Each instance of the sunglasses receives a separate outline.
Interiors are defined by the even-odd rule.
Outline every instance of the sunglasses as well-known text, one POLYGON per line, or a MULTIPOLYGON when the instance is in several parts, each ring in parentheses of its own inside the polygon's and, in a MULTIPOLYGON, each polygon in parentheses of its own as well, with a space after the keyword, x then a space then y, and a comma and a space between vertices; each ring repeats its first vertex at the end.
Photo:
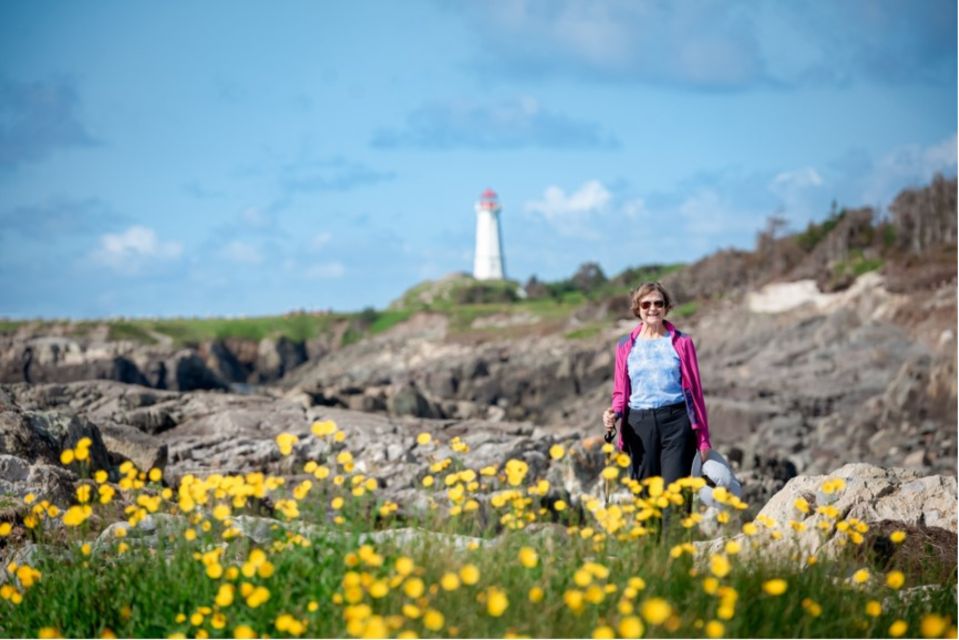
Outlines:
POLYGON ((640 303, 641 309, 646 310, 653 306, 657 308, 661 309, 665 307, 665 300, 656 300, 654 301, 644 301, 640 303))

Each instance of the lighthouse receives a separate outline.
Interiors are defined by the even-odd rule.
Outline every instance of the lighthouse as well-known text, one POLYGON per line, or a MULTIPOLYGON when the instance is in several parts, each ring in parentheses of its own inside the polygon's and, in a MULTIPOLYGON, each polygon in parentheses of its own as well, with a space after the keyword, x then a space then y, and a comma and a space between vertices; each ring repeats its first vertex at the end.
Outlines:
POLYGON ((493 190, 488 188, 481 194, 480 199, 475 206, 477 217, 477 226, 473 276, 479 280, 504 279, 505 273, 501 234, 499 222, 499 214, 501 210, 497 195, 493 190))

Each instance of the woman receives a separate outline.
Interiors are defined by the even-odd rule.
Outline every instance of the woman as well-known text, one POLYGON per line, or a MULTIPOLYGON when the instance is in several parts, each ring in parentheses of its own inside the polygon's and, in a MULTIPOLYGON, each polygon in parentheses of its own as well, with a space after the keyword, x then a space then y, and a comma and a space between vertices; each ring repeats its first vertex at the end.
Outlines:
POLYGON ((711 449, 707 418, 696 354, 692 339, 665 319, 672 307, 671 296, 659 282, 643 284, 631 294, 633 314, 642 321, 619 342, 616 349, 613 393, 611 407, 604 412, 603 421, 608 433, 619 426, 618 448, 627 452, 631 459, 631 476, 637 480, 660 475, 667 484, 689 474, 697 449, 705 461, 711 449))

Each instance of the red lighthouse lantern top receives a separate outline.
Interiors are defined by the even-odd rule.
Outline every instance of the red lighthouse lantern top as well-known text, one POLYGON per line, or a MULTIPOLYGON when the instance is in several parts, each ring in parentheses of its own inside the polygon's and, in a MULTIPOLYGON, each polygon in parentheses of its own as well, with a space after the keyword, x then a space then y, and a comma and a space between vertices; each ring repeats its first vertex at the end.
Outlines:
POLYGON ((494 210, 499 208, 498 197, 497 193, 490 188, 487 188, 481 195, 479 203, 479 207, 483 209, 494 210))

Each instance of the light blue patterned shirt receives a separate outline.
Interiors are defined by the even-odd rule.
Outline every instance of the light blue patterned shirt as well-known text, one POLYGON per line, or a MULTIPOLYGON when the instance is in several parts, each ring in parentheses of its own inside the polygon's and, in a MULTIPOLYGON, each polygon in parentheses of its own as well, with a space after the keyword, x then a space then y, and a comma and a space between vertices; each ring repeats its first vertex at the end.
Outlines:
POLYGON ((637 338, 628 356, 627 369, 631 385, 631 393, 628 404, 631 409, 651 409, 683 402, 684 396, 681 385, 680 359, 672 345, 671 335, 661 338, 649 340, 637 338))

